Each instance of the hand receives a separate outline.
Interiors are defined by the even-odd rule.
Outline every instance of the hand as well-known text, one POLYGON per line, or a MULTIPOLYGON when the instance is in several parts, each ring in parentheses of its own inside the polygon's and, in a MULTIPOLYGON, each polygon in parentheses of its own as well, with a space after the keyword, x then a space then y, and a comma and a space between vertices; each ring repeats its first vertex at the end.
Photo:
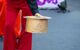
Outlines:
POLYGON ((46 19, 51 19, 51 17, 44 16, 38 13, 35 14, 36 17, 40 17, 46 19))
POLYGON ((38 13, 36 13, 35 16, 40 17, 44 17, 44 16, 38 13))

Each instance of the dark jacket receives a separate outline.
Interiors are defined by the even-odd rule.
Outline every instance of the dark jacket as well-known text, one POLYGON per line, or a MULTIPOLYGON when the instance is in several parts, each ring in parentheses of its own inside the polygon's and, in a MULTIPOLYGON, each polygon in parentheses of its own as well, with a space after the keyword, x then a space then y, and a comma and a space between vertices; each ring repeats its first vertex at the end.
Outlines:
POLYGON ((37 1, 35 0, 27 0, 28 3, 33 15, 36 13, 39 13, 38 8, 37 1))

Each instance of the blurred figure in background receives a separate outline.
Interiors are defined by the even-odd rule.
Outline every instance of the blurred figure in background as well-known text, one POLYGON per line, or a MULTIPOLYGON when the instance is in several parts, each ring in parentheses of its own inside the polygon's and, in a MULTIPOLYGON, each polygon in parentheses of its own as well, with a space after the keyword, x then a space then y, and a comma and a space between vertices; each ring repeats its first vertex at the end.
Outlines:
POLYGON ((69 13, 69 10, 67 10, 67 2, 68 1, 64 0, 58 4, 59 11, 57 12, 61 12, 64 13, 68 11, 69 13))

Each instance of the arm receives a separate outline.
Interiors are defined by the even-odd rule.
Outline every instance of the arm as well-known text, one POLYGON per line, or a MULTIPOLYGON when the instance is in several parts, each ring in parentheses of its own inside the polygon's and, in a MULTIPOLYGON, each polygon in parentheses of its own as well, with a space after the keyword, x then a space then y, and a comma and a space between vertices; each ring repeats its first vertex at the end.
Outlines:
POLYGON ((35 0, 27 0, 28 3, 33 15, 36 15, 34 14, 39 13, 38 8, 37 1, 35 0))

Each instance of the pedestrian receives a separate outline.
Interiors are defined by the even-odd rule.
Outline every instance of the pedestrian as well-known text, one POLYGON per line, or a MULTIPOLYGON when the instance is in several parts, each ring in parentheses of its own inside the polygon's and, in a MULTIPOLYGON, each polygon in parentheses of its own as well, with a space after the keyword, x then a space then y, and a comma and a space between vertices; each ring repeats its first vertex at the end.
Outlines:
MULTIPOLYGON (((38 14, 40 15, 41 14, 37 13, 38 11, 34 13, 34 12, 32 14, 32 9, 29 5, 29 1, 28 3, 29 0, 5 0, 5 4, 6 8, 5 11, 6 9, 5 14, 5 20, 4 33, 4 39, 3 50, 16 50, 17 47, 17 50, 31 50, 32 48, 32 33, 28 32, 25 32, 26 19, 22 16, 33 16, 31 15, 35 14, 33 15, 38 14), (14 28, 17 17, 19 10, 22 10, 21 23, 21 34, 19 39, 17 43, 15 32, 14 29, 14 28)), ((30 0, 31 2, 30 3, 34 1, 30 0)), ((34 9, 33 8, 33 10, 34 10, 34 9)))

